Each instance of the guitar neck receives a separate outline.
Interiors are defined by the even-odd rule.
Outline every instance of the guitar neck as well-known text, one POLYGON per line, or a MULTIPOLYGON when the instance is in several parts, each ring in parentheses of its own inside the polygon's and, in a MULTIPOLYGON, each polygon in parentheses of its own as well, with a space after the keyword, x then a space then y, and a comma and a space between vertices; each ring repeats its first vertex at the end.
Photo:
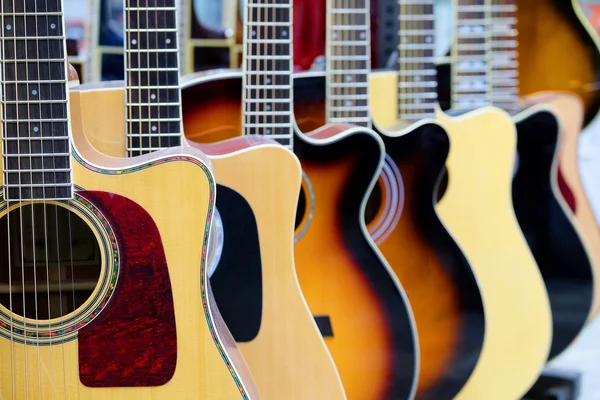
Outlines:
POLYGON ((371 128, 371 121, 369 109, 369 83, 368 79, 370 71, 370 11, 369 0, 327 0, 328 16, 326 70, 327 74, 327 122, 332 123, 343 122, 371 128))
POLYGON ((408 121, 417 121, 424 118, 435 118, 435 109, 437 101, 437 74, 434 55, 435 47, 434 12, 434 0, 399 0, 399 43, 398 47, 399 59, 398 92, 398 118, 408 121))
POLYGON ((272 4, 259 0, 248 0, 246 6, 246 19, 244 29, 243 96, 243 131, 245 135, 258 134, 269 136, 288 148, 293 148, 293 112, 292 103, 293 99, 292 74, 293 67, 292 44, 292 0, 273 0, 272 4))
POLYGON ((516 24, 514 0, 456 0, 455 9, 456 19, 453 52, 452 85, 452 100, 454 109, 471 109, 487 105, 495 105, 508 110, 516 109, 518 100, 518 87, 516 65, 516 24))
POLYGON ((514 0, 489 0, 491 9, 491 25, 490 29, 491 51, 491 66, 492 104, 508 111, 512 111, 518 108, 519 97, 518 82, 517 60, 518 56, 517 49, 518 45, 516 23, 517 23, 516 14, 517 7, 514 0))
POLYGON ((179 74, 178 33, 176 0, 125 0, 125 46, 126 112, 127 156, 136 156, 181 144, 183 129, 182 125, 179 74))
POLYGON ((73 189, 71 174, 69 120, 65 31, 62 0, 21 0, 14 1, 2 0, 0 12, 3 21, 0 51, 0 64, 2 71, 2 124, 4 188, 5 198, 10 201, 38 199, 68 199, 72 197, 73 189))

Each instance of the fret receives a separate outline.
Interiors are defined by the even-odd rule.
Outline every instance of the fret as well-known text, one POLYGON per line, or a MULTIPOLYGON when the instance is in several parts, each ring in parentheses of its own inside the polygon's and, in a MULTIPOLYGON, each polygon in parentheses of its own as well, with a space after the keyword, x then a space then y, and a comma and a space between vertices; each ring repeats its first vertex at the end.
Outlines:
POLYGON ((416 101, 410 101, 413 99, 407 98, 405 102, 398 105, 399 109, 404 111, 423 110, 434 110, 436 105, 435 101, 424 102, 420 102, 414 99, 416 101))
POLYGON ((55 151, 60 152, 64 152, 68 150, 69 146, 69 138, 24 138, 20 137, 9 140, 3 140, 4 148, 4 155, 8 156, 13 155, 29 157, 32 154, 36 154, 40 153, 51 156, 53 155, 55 151))
POLYGON ((329 103, 332 109, 336 108, 349 107, 357 107, 359 108, 368 107, 369 101, 368 103, 368 98, 364 98, 360 96, 355 96, 349 95, 347 96, 343 96, 343 98, 339 98, 331 99, 329 103))
POLYGON ((270 75, 263 74, 259 75, 249 75, 247 78, 247 89, 291 89, 291 82, 292 78, 289 74, 285 75, 282 74, 278 75, 270 75))
POLYGON ((179 102, 170 104, 161 103, 163 104, 141 103, 129 103, 126 108, 128 121, 141 120, 163 119, 165 118, 177 120, 180 116, 180 105, 179 102))
POLYGON ((274 8, 272 4, 264 4, 263 7, 257 8, 253 7, 247 8, 246 13, 247 11, 248 18, 246 26, 249 27, 256 21, 262 22, 269 21, 290 22, 291 20, 292 11, 291 7, 282 7, 274 8))
POLYGON ((135 29, 127 28, 125 34, 128 45, 126 51, 129 52, 137 52, 160 51, 165 53, 178 51, 177 44, 177 31, 172 29, 148 28, 150 29, 135 29))
POLYGON ((142 53, 132 52, 126 53, 126 68, 135 69, 157 70, 174 68, 178 63, 178 54, 174 52, 163 53, 159 51, 146 51, 142 53))
POLYGON ((181 133, 181 121, 179 120, 174 121, 170 120, 166 121, 162 120, 156 121, 141 120, 139 121, 125 121, 128 128, 128 134, 132 136, 139 135, 145 135, 166 136, 177 135, 178 138, 181 133))
POLYGON ((246 111, 244 117, 244 121, 248 127, 263 125, 267 125, 271 127, 284 127, 289 126, 292 122, 292 118, 289 113, 285 114, 279 113, 277 114, 270 112, 255 113, 251 114, 246 111))
POLYGON ((127 139, 126 148, 128 156, 137 156, 161 149, 180 145, 182 133, 180 87, 179 83, 180 65, 178 38, 178 11, 175 0, 126 0, 125 9, 125 42, 126 100, 126 131, 127 139))
MULTIPOLYGON (((370 128, 371 126, 371 118, 366 111, 363 116, 348 116, 342 115, 345 113, 338 113, 342 116, 330 117, 330 123, 350 123, 354 125, 370 128)), ((360 114, 360 111, 355 113, 349 113, 347 114, 355 115, 360 114)))
POLYGON ((172 147, 181 145, 181 134, 167 136, 169 135, 144 135, 140 134, 138 135, 131 135, 127 136, 127 143, 126 150, 129 157, 137 156, 172 147))
MULTIPOLYGON (((61 184, 55 183, 49 183, 42 185, 30 185, 25 186, 19 185, 11 185, 5 184, 6 189, 5 194, 7 199, 12 200, 53 199, 71 199, 73 189, 70 183, 61 184)), ((50 178, 55 179, 51 174, 50 178)))
POLYGON ((179 86, 166 88, 157 86, 155 87, 126 87, 126 92, 127 96, 126 103, 127 108, 131 105, 139 105, 139 103, 180 103, 179 86))
POLYGON ((349 88, 357 88, 355 89, 363 88, 368 88, 368 81, 361 81, 357 82, 350 82, 346 83, 332 82, 330 83, 330 87, 334 89, 337 88, 342 88, 340 89, 349 88))
POLYGON ((243 68, 244 72, 243 87, 243 130, 245 135, 259 134, 268 136, 289 148, 293 148, 293 110, 292 101, 293 97, 292 76, 293 63, 292 48, 292 19, 291 0, 278 0, 273 3, 260 3, 256 0, 249 0, 246 4, 246 17, 244 31, 244 57, 243 68))
POLYGON ((173 83, 179 83, 179 70, 178 68, 172 71, 154 71, 144 70, 128 73, 128 81, 129 85, 128 88, 140 87, 149 89, 161 87, 172 88, 173 83))

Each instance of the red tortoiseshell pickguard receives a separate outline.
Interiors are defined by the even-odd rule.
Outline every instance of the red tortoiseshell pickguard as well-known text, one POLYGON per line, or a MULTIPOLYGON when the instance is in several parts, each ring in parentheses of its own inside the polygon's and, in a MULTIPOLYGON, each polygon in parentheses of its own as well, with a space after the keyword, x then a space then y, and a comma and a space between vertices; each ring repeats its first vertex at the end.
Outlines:
POLYGON ((116 289, 110 302, 94 321, 79 331, 79 365, 81 382, 88 387, 143 387, 163 385, 171 379, 175 371, 177 356, 176 326, 172 292, 165 254, 158 229, 150 215, 138 204, 124 197, 110 193, 93 191, 79 193, 94 204, 105 216, 112 226, 118 241, 120 254, 120 271, 116 289))

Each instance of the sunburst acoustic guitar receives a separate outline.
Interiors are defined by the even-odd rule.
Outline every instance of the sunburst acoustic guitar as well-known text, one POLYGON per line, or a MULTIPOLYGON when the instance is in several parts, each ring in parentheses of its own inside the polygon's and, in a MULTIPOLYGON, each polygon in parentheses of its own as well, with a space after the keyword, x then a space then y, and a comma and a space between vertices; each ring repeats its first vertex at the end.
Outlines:
POLYGON ((91 148, 83 135, 76 96, 69 97, 62 0, 3 0, 0 5, 2 52, 2 198, 0 204, 1 259, 0 334, 0 397, 13 399, 102 398, 123 399, 172 398, 257 399, 253 383, 216 308, 206 276, 205 255, 216 187, 208 159, 198 150, 179 147, 128 160, 107 158, 91 148))
MULTIPOLYGON (((296 207, 301 183, 301 169, 296 157, 273 139, 262 136, 245 136, 201 147, 209 155, 216 172, 217 192, 214 238, 212 249, 221 257, 213 256, 211 282, 216 300, 222 315, 250 368, 262 397, 266 399, 345 399, 344 391, 336 368, 300 290, 293 261, 293 237, 296 207)), ((81 89, 83 118, 87 135, 93 145, 108 155, 123 157, 168 147, 181 140, 182 127, 175 11, 158 11, 156 17, 159 25, 144 26, 140 37, 128 35, 125 50, 127 70, 125 91, 121 84, 84 85, 81 89)), ((135 8, 126 8, 126 27, 138 27, 139 11, 135 8)), ((249 2, 249 10, 255 9, 255 3, 249 2)), ((275 11, 284 5, 273 5, 275 11)), ((282 17, 281 23, 290 23, 282 17)))
MULTIPOLYGON (((537 378, 546 361, 552 335, 549 302, 541 275, 517 222, 510 199, 513 164, 516 142, 515 126, 505 112, 488 106, 472 111, 470 109, 482 104, 469 103, 448 115, 437 111, 438 118, 450 136, 450 153, 446 165, 448 171, 447 184, 438 208, 440 218, 452 231, 475 271, 482 292, 486 318, 484 345, 477 366, 457 398, 466 399, 492 398, 496 399, 519 398, 537 378), (523 340, 529 344, 521 346, 523 340)), ((416 38, 426 48, 408 49, 401 43, 408 41, 400 35, 399 56, 400 72, 377 72, 371 78, 371 97, 374 121, 382 126, 398 125, 394 121, 411 107, 426 110, 436 109, 435 74, 413 76, 404 72, 414 62, 419 70, 433 62, 434 30, 427 30, 431 24, 411 25, 411 29, 424 32, 416 38), (413 100, 401 97, 396 88, 408 84, 416 82, 434 82, 419 85, 413 100)), ((474 27, 456 32, 460 41, 464 35, 476 46, 484 35, 485 27, 469 21, 465 24, 474 27)), ((456 16, 484 19, 480 13, 486 5, 467 0, 456 5, 466 9, 456 16)), ((431 4, 420 12, 432 15, 431 4)), ((412 6, 399 9, 405 13, 414 10, 412 6)), ((468 81, 471 74, 466 72, 460 79, 468 81)))
MULTIPOLYGON (((402 84, 401 96, 406 106, 402 111, 403 125, 393 130, 384 130, 374 127, 384 142, 387 153, 383 171, 367 208, 366 220, 369 233, 383 254, 406 291, 414 314, 419 337, 420 370, 416 399, 453 398, 468 379, 477 361, 484 338, 484 313, 481 295, 473 271, 459 248, 438 217, 434 207, 449 146, 447 135, 435 120, 434 109, 425 103, 419 106, 416 99, 425 99, 436 93, 426 89, 431 83, 418 84, 416 80, 402 84)), ((326 123, 348 122, 365 127, 373 128, 368 93, 371 50, 369 28, 370 10, 369 3, 361 0, 334 1, 327 1, 330 34, 327 40, 326 73, 298 74, 295 86, 295 112, 297 124, 302 131, 309 131, 326 123)), ((402 2, 405 13, 400 16, 413 23, 401 23, 402 37, 413 41, 405 46, 413 50, 431 45, 419 42, 409 32, 416 29, 433 29, 428 12, 433 13, 432 6, 414 4, 409 7, 402 2)), ((403 74, 413 77, 435 73, 433 62, 425 66, 407 59, 403 74)))

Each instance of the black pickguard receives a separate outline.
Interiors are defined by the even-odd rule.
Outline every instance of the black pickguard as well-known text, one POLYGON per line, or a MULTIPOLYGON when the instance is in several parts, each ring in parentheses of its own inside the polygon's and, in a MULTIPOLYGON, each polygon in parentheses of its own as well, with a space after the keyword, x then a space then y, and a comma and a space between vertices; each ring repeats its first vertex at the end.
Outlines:
POLYGON ((252 209, 245 199, 237 192, 223 185, 217 185, 217 194, 216 206, 221 216, 224 234, 223 253, 216 269, 210 280, 212 290, 222 317, 236 342, 250 342, 257 336, 261 326, 263 293, 262 284, 261 258, 257 225, 252 209))
POLYGON ((518 221, 543 276, 550 299, 553 321, 553 338, 550 359, 558 355, 574 340, 586 323, 593 299, 593 275, 592 266, 579 236, 552 189, 552 182, 557 188, 557 172, 552 166, 559 141, 559 129, 557 119, 549 112, 544 111, 535 113, 517 124, 518 138, 517 146, 518 156, 518 169, 513 181, 512 190, 513 204, 518 221))
POLYGON ((413 179, 414 185, 405 187, 405 196, 412 196, 415 207, 406 211, 411 212, 420 230, 419 235, 425 238, 440 260, 452 280, 452 284, 460 298, 460 341, 449 364, 446 375, 428 391, 417 395, 417 399, 427 400, 450 399, 455 397, 469 378, 475 366, 482 348, 485 328, 485 320, 482 297, 476 280, 470 265, 462 252, 439 219, 435 209, 434 198, 437 199, 438 186, 444 171, 450 145, 448 137, 443 128, 435 124, 424 124, 400 137, 391 137, 381 133, 387 152, 398 165, 410 162, 419 166, 417 176, 413 179))

